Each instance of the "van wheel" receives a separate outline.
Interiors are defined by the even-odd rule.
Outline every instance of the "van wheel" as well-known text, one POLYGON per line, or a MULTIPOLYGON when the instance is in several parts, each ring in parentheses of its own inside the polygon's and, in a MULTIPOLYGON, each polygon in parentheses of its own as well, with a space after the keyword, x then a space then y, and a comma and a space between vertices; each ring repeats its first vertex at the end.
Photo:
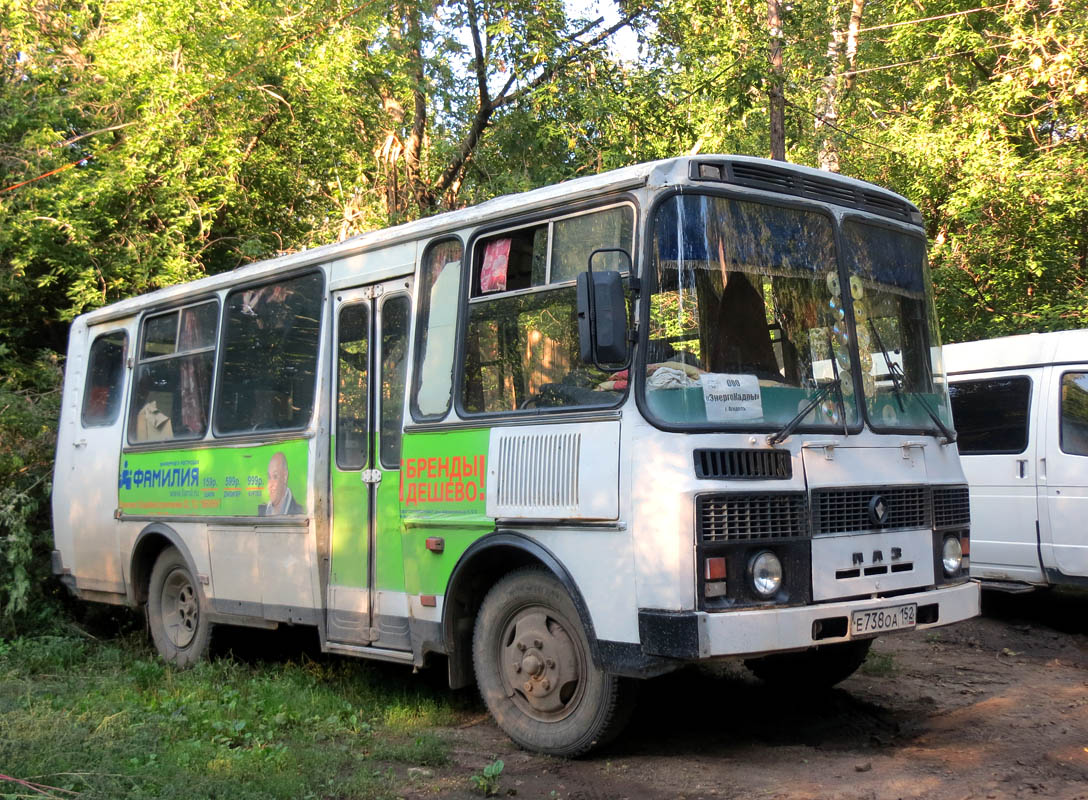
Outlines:
POLYGON ((508 736, 527 750, 572 758, 614 739, 628 720, 633 709, 633 682, 604 672, 593 664, 589 643, 575 607, 561 583, 548 572, 530 567, 505 576, 487 593, 476 620, 473 642, 473 659, 479 690, 492 716, 508 736))
POLYGON ((778 654, 743 661, 745 666, 763 681, 774 686, 796 690, 831 687, 852 675, 865 660, 874 639, 864 639, 817 646, 801 652, 778 654))
POLYGON ((209 648, 213 626, 208 618, 198 586, 184 558, 176 548, 171 547, 164 550, 157 559, 150 575, 148 602, 148 617, 152 638, 157 650, 165 660, 180 667, 188 667, 205 657, 209 648))

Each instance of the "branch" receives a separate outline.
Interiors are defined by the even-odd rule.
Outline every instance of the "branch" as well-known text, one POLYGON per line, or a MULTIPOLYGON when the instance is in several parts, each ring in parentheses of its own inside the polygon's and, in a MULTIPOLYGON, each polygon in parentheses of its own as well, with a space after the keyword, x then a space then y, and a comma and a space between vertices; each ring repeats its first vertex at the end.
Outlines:
POLYGON ((141 121, 139 120, 129 122, 99 129, 80 135, 71 138, 54 144, 53 147, 61 147, 68 146, 83 139, 103 133, 122 129, 136 124, 141 121))
MULTIPOLYGON (((487 79, 479 37, 474 0, 467 0, 470 24, 474 44, 477 80, 480 88, 480 104, 468 132, 463 139, 456 155, 439 177, 432 190, 432 196, 437 199, 455 182, 463 170, 495 111, 521 99, 549 80, 562 68, 569 64, 588 49, 597 45, 644 13, 644 8, 628 15, 593 38, 574 47, 570 51, 547 66, 540 74, 516 91, 510 92, 517 76, 511 76, 496 99, 489 99, 486 85, 487 79)), ((597 19, 581 32, 588 30, 601 22, 597 19)))
MULTIPOLYGON (((564 56, 549 64, 538 76, 516 91, 511 94, 506 94, 506 90, 496 98, 492 104, 494 110, 519 100, 552 78, 559 70, 572 62, 585 51, 597 45, 622 28, 627 26, 644 13, 645 9, 640 9, 623 18, 609 28, 602 31, 596 36, 574 48, 564 56)), ((592 23, 582 31, 589 30, 600 22, 603 18, 592 23)), ((512 80, 507 82, 507 88, 512 84, 512 80)))
POLYGON ((487 107, 490 103, 487 81, 485 58, 483 47, 480 38, 477 13, 474 0, 467 0, 467 6, 469 25, 474 51, 474 63, 481 108, 487 107))

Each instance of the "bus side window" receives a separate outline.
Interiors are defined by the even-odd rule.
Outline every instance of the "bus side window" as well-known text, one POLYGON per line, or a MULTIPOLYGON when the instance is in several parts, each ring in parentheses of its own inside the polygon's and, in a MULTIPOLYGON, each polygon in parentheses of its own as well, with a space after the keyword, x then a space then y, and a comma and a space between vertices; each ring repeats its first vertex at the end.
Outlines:
MULTIPOLYGON (((579 348, 575 278, 586 269, 590 254, 601 248, 632 249, 634 222, 633 208, 621 205, 507 231, 479 240, 473 252, 474 265, 465 342, 463 382, 460 388, 460 402, 467 413, 495 413, 563 407, 613 406, 620 400, 627 375, 618 376, 582 362, 579 348)), ((610 252, 595 260, 594 269, 627 269, 628 261, 610 252)))
POLYGON ((214 431, 219 435, 305 428, 313 414, 322 307, 323 277, 320 272, 312 272, 294 278, 237 289, 228 294, 225 318, 224 352, 219 369, 214 431))
POLYGON ((459 285, 463 247, 459 238, 442 240, 429 246, 421 262, 415 355, 414 388, 412 403, 412 415, 417 419, 437 419, 445 416, 449 409, 452 392, 452 373, 455 347, 457 311, 459 304, 459 285))
POLYGON ((91 345, 83 397, 82 420, 83 427, 106 426, 115 423, 119 411, 124 365, 127 348, 127 334, 123 331, 113 331, 97 337, 91 345))
POLYGON ((143 322, 139 354, 135 371, 135 387, 130 408, 129 440, 133 444, 168 440, 201 438, 207 430, 218 318, 218 302, 212 300, 148 317, 143 322))

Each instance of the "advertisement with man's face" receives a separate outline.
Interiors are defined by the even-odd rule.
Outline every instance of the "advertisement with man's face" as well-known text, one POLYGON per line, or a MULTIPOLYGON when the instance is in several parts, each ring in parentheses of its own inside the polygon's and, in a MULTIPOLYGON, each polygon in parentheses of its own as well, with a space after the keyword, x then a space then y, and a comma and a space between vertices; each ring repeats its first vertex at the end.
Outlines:
POLYGON ((301 516, 307 513, 305 503, 309 464, 307 439, 248 447, 215 448, 129 453, 123 456, 118 487, 120 507, 126 515, 217 516, 301 516))

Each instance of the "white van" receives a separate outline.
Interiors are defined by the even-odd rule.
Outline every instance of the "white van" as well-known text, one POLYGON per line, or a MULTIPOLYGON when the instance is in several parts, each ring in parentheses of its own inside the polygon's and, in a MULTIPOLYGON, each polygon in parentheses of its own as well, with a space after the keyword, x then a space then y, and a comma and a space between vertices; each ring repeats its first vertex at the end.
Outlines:
POLYGON ((1013 589, 1052 585, 1088 585, 1088 329, 1014 336, 944 346, 944 354, 963 469, 969 481, 972 528, 971 577, 982 579, 984 587, 1013 589))

